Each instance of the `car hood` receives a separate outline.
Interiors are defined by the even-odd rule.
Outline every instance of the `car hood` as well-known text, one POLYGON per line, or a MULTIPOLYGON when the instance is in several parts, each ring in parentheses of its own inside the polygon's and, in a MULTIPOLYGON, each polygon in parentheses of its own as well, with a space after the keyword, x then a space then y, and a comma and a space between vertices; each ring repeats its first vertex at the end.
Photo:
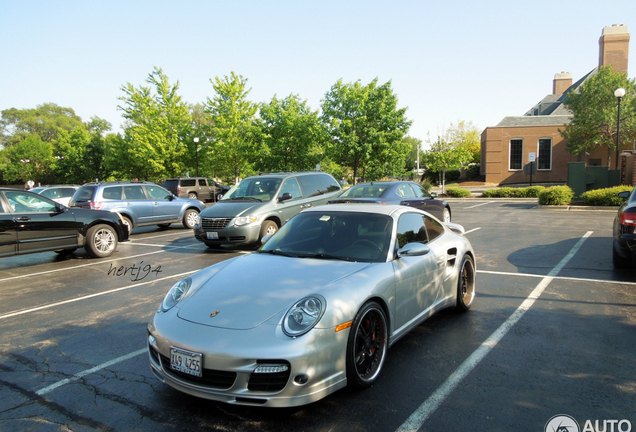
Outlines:
POLYGON ((254 201, 237 201, 233 202, 227 201, 219 201, 214 205, 210 206, 201 213, 201 217, 216 217, 233 218, 249 211, 249 210, 257 208, 263 205, 265 203, 254 201))
POLYGON ((292 258, 255 253, 233 261, 208 280, 189 298, 181 305, 177 315, 182 319, 204 325, 229 329, 244 330, 256 327, 278 313, 291 307, 293 303, 341 278, 357 272, 371 264, 364 263, 302 258, 292 258))

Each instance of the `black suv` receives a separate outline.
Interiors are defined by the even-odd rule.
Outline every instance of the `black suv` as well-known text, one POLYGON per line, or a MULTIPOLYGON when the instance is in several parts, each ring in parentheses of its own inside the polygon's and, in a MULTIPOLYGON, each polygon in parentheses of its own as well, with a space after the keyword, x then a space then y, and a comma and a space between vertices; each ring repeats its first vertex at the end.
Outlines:
POLYGON ((246 178, 229 190, 218 203, 207 208, 200 214, 201 222, 194 227, 195 237, 211 248, 216 248, 223 244, 237 245, 259 243, 265 235, 273 234, 292 217, 306 208, 325 204, 339 195, 342 190, 337 181, 328 173, 317 171, 302 172, 266 173, 246 178))
POLYGON ((229 186, 225 186, 218 183, 211 179, 204 177, 179 177, 165 180, 162 185, 163 187, 179 197, 195 199, 206 201, 219 201, 230 188, 229 186))

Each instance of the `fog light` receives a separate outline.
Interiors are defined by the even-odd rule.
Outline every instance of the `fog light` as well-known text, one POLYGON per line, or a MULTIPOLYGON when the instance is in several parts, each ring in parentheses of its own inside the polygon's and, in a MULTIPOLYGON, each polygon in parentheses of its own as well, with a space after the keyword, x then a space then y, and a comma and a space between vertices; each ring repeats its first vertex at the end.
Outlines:
POLYGON ((264 364, 256 367, 256 368, 253 373, 276 373, 285 372, 289 370, 289 369, 288 365, 282 364, 278 365, 268 364, 264 364))
POLYGON ((158 349, 157 344, 156 338, 154 336, 150 335, 149 334, 148 340, 149 344, 156 349, 158 349))
POLYGON ((308 381, 308 376, 303 374, 302 374, 294 377, 294 382, 297 384, 302 385, 307 383, 308 381))

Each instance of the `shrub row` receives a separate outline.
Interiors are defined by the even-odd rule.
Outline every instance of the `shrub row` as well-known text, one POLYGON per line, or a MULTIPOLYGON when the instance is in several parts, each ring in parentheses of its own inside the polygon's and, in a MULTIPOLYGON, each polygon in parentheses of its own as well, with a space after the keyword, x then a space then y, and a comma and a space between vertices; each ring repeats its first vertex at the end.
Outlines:
POLYGON ((492 198, 535 198, 539 197, 540 193, 546 189, 544 186, 531 186, 524 188, 518 188, 504 187, 497 189, 486 190, 481 194, 485 197, 492 198))
POLYGON ((631 191, 634 187, 625 185, 620 186, 612 187, 611 188, 599 189, 588 191, 582 194, 582 198, 587 205, 604 206, 618 206, 623 205, 624 199, 617 196, 619 192, 627 191, 631 191))
POLYGON ((565 205, 570 203, 574 196, 574 193, 570 187, 566 186, 554 186, 545 189, 539 193, 539 204, 544 205, 565 205))
POLYGON ((471 191, 462 188, 456 187, 447 187, 445 191, 446 196, 458 198, 461 198, 466 197, 471 195, 471 191))

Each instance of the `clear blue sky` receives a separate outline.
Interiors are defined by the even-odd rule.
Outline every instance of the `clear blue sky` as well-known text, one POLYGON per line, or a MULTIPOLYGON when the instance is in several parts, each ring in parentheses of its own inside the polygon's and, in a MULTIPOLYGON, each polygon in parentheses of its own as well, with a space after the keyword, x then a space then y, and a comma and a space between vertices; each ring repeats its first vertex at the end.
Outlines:
POLYGON ((632 35, 629 77, 636 76, 636 0, 433 1, 283 1, 273 0, 251 1, 52 1, 0 0, 0 111, 11 107, 26 109, 49 101, 72 109, 87 122, 93 115, 108 120, 118 132, 123 121, 118 107, 122 84, 142 85, 154 66, 162 68, 172 83, 180 81, 180 95, 189 103, 203 102, 214 93, 209 79, 235 72, 247 78, 251 101, 262 102, 296 93, 318 111, 321 99, 337 80, 367 83, 377 77, 381 83, 391 80, 401 107, 408 107, 407 116, 414 121, 409 134, 426 142, 428 133, 433 139, 452 122, 471 121, 480 129, 495 125, 506 115, 521 115, 551 91, 554 74, 563 71, 571 72, 575 81, 598 65, 598 40, 605 25, 626 24, 632 35))

